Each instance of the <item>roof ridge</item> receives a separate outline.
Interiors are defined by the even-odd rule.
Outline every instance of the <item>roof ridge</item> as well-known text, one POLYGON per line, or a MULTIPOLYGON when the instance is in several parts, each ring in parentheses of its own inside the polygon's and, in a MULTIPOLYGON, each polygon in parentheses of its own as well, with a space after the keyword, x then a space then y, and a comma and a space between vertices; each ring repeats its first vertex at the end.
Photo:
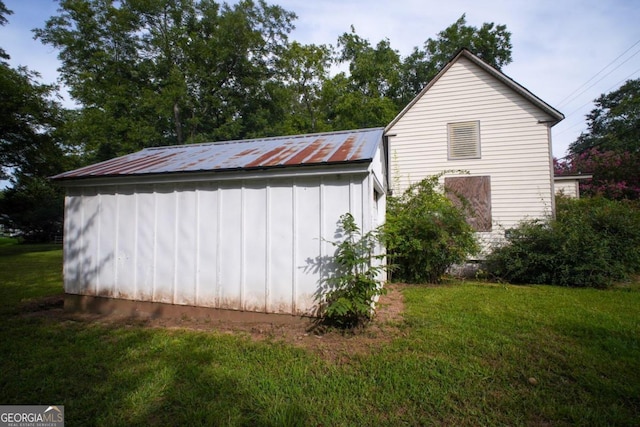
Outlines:
POLYGON ((345 130, 300 134, 275 136, 233 140, 216 141, 188 144, 170 145, 151 147, 147 147, 142 151, 148 151, 174 149, 189 147, 207 146, 216 145, 225 145, 247 143, 259 141, 264 141, 288 139, 299 139, 317 136, 334 135, 368 132, 384 130, 384 127, 376 127, 370 128, 345 130))

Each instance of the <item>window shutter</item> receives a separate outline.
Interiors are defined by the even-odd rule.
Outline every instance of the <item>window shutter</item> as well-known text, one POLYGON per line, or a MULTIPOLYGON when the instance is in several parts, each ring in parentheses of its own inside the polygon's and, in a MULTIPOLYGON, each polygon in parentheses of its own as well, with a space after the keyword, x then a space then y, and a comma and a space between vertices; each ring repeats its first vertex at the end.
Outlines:
POLYGON ((449 159, 467 159, 480 158, 480 146, 479 123, 478 121, 474 121, 470 122, 466 122, 452 123, 448 124, 448 132, 449 154, 449 159))

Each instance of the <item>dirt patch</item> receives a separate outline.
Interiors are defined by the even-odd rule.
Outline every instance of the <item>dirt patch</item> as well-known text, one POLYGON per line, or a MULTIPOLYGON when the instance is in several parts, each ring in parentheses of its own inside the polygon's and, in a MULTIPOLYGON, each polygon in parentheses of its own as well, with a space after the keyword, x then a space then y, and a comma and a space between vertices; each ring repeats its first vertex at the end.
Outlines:
POLYGON ((186 317, 176 318, 133 318, 121 315, 68 312, 62 309, 63 294, 29 301, 22 304, 21 311, 23 316, 48 318, 54 321, 72 321, 117 326, 133 326, 155 328, 207 331, 218 333, 246 336, 255 341, 270 341, 281 342, 311 351, 326 359, 340 363, 346 363, 355 355, 368 353, 378 348, 380 344, 388 342, 402 333, 401 328, 404 309, 404 300, 401 292, 403 285, 393 284, 387 286, 387 293, 378 300, 376 315, 371 323, 364 329, 347 333, 333 329, 318 328, 312 320, 288 324, 265 322, 245 322, 203 319, 186 317))

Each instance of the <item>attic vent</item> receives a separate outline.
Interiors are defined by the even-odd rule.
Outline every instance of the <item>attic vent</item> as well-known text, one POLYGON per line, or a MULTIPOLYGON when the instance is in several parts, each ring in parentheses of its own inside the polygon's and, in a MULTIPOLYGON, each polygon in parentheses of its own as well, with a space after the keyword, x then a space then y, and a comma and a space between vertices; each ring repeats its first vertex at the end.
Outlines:
POLYGON ((480 144, 479 121, 468 122, 448 123, 448 137, 449 159, 467 159, 480 158, 480 144))

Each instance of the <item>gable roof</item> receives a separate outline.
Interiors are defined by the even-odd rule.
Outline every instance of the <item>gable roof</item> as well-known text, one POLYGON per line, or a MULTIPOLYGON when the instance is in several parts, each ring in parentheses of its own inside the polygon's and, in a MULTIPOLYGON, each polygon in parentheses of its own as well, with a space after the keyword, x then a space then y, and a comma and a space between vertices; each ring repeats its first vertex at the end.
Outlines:
POLYGON ((503 73, 487 63, 471 52, 467 49, 463 48, 455 55, 426 86, 394 119, 384 130, 389 131, 406 113, 412 106, 416 104, 447 71, 458 61, 463 57, 471 61, 489 74, 526 99, 531 103, 549 115, 553 118, 552 126, 564 119, 564 115, 535 95, 527 89, 503 73))
POLYGON ((147 148, 137 152, 54 176, 53 180, 63 180, 100 177, 133 176, 155 174, 265 169, 269 168, 354 163, 372 161, 383 136, 384 128, 368 129, 245 140, 174 146, 147 148))

